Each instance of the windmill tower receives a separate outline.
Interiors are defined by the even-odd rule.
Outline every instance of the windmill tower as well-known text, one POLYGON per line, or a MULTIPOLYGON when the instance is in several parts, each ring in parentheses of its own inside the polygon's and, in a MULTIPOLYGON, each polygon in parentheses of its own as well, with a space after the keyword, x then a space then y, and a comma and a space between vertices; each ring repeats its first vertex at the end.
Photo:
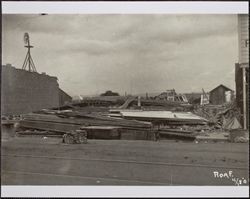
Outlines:
POLYGON ((25 46, 28 50, 23 64, 22 69, 24 69, 25 71, 26 67, 28 67, 28 71, 33 72, 37 72, 35 66, 35 65, 32 58, 30 53, 30 49, 34 47, 30 45, 29 35, 30 34, 26 33, 24 35, 24 43, 26 44, 25 46))

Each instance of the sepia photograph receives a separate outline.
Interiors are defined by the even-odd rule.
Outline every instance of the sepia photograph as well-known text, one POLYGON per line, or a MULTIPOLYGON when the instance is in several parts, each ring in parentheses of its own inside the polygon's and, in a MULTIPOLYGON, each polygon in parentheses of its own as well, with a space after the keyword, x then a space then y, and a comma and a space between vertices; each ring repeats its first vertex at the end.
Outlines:
POLYGON ((58 186, 167 186, 249 186, 249 26, 249 14, 114 14, 57 14, 40 12, 32 14, 17 13, 13 14, 2 14, 1 105, 1 185, 58 186))

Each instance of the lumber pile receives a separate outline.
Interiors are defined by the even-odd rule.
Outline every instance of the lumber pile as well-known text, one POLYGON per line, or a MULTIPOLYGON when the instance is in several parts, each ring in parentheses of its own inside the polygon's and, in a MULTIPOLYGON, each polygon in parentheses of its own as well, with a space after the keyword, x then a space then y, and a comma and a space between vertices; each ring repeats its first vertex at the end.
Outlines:
POLYGON ((173 132, 169 131, 169 132, 164 131, 160 131, 159 134, 160 134, 160 138, 169 138, 181 140, 194 140, 196 139, 196 135, 192 134, 193 133, 188 134, 180 131, 181 132, 173 132))
POLYGON ((150 122, 146 122, 133 120, 128 120, 120 118, 112 118, 108 116, 105 116, 100 113, 87 113, 75 111, 56 111, 52 112, 50 111, 43 114, 41 113, 32 113, 23 115, 23 120, 20 121, 20 129, 31 129, 50 132, 53 132, 62 136, 67 133, 79 130, 84 130, 88 133, 87 137, 91 139, 120 139, 125 136, 120 135, 126 133, 132 134, 138 137, 137 135, 140 134, 143 136, 138 136, 142 139, 147 139, 153 136, 149 136, 149 134, 152 134, 152 125, 150 122))
POLYGON ((37 114, 33 113, 25 115, 23 115, 23 119, 21 122, 22 125, 26 124, 26 122, 38 122, 49 124, 47 123, 58 124, 65 124, 73 126, 71 127, 78 126, 106 126, 104 125, 111 126, 117 126, 126 128, 131 129, 137 129, 150 130, 152 126, 152 124, 148 122, 137 121, 133 120, 129 120, 118 118, 112 118, 107 116, 103 116, 99 114, 91 113, 89 114, 77 112, 66 112, 64 113, 57 113, 53 115, 51 114, 37 114))
POLYGON ((193 132, 194 131, 180 129, 174 128, 161 128, 160 131, 165 132, 179 133, 186 134, 192 134, 193 132))
POLYGON ((88 138, 91 139, 121 139, 121 134, 123 130, 121 127, 113 126, 83 126, 79 129, 87 131, 88 133, 88 138))
POLYGON ((59 132, 52 132, 44 130, 28 129, 25 130, 17 131, 16 135, 19 137, 23 137, 27 136, 32 137, 34 136, 39 137, 58 137, 58 138, 62 137, 62 134, 59 132))
POLYGON ((167 138, 181 140, 194 140, 196 139, 196 135, 195 131, 186 130, 181 128, 175 128, 165 127, 161 127, 159 130, 159 138, 162 139, 167 138))

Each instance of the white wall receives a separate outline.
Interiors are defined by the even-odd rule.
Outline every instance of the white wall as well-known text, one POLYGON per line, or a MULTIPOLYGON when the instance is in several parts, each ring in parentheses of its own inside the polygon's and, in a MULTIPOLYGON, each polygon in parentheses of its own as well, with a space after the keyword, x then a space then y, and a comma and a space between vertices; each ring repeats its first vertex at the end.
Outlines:
POLYGON ((247 14, 239 14, 238 17, 238 30, 239 48, 239 63, 249 63, 249 28, 249 19, 247 14))

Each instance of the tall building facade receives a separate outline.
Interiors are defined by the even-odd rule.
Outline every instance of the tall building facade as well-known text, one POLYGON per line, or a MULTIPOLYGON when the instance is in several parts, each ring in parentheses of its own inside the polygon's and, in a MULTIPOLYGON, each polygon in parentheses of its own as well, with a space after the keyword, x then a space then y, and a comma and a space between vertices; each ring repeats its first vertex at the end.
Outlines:
POLYGON ((2 108, 1 106, 2 115, 18 115, 23 113, 27 113, 45 108, 59 107, 59 86, 56 78, 45 74, 40 74, 36 72, 31 72, 24 70, 15 68, 10 65, 2 65, 2 83, 1 96, 2 108))
POLYGON ((249 15, 245 14, 239 14, 238 17, 238 63, 236 63, 235 68, 235 72, 236 94, 236 102, 241 112, 242 117, 241 118, 241 122, 245 129, 249 129, 249 15))

